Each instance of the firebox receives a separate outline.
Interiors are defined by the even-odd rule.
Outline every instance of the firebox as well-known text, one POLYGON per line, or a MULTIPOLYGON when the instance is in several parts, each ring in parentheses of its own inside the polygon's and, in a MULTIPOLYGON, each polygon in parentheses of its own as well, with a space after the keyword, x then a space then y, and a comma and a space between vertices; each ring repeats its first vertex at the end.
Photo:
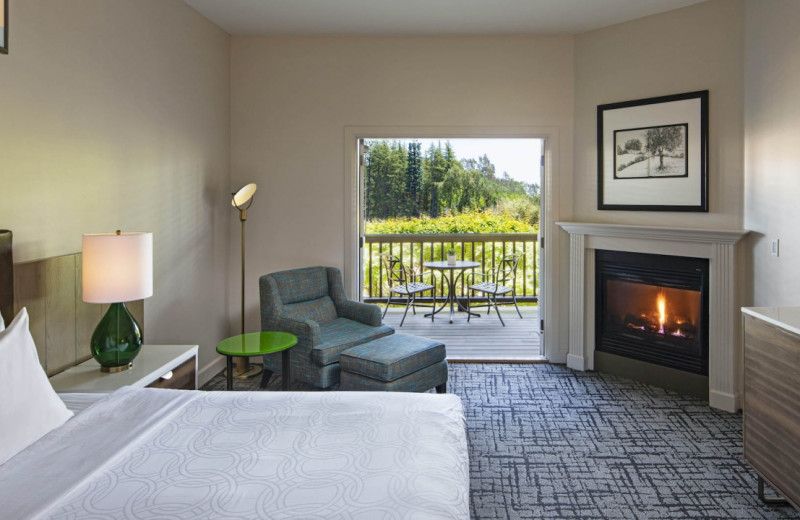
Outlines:
POLYGON ((596 350, 627 357, 697 374, 708 375, 708 259, 600 250, 596 250, 596 350))

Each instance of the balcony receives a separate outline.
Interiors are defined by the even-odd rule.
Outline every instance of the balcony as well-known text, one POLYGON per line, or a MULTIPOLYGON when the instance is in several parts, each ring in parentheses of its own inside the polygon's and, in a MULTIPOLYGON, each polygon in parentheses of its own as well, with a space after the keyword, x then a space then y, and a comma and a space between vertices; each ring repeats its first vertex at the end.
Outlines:
MULTIPOLYGON (((473 317, 468 323, 464 312, 456 313, 453 324, 449 323, 447 311, 443 311, 434 322, 423 316, 430 309, 421 308, 415 317, 410 312, 402 328, 398 327, 404 311, 404 306, 392 306, 386 316, 385 321, 399 332, 429 337, 446 343, 449 361, 473 361, 498 362, 502 361, 533 362, 542 360, 540 345, 538 302, 539 286, 537 233, 471 234, 418 234, 366 235, 364 242, 364 263, 362 297, 363 301, 385 305, 388 292, 386 274, 380 259, 380 253, 390 253, 400 258, 408 268, 416 272, 424 271, 423 262, 443 260, 447 249, 455 248, 458 259, 480 262, 480 267, 466 271, 490 272, 505 255, 520 252, 525 253, 517 269, 516 293, 523 319, 519 318, 513 305, 500 307, 506 326, 502 326, 494 311, 487 316, 485 306, 479 309, 480 317, 473 317)), ((436 302, 441 305, 447 295, 447 286, 440 273, 436 272, 437 279, 436 302)), ((466 287, 461 279, 456 286, 459 298, 466 298, 466 287)), ((476 294, 473 298, 473 305, 485 304, 485 299, 476 294)), ((418 298, 419 303, 430 303, 430 297, 418 298)), ((498 298, 498 302, 510 302, 512 298, 498 298)))

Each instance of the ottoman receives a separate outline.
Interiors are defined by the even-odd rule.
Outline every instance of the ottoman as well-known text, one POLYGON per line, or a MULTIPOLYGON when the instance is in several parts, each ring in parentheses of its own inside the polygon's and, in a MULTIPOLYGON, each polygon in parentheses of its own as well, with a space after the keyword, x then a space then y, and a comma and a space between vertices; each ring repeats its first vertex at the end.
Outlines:
POLYGON ((445 393, 448 376, 445 345, 438 341, 422 337, 396 333, 343 351, 340 355, 340 390, 422 392, 435 388, 438 393, 445 393))

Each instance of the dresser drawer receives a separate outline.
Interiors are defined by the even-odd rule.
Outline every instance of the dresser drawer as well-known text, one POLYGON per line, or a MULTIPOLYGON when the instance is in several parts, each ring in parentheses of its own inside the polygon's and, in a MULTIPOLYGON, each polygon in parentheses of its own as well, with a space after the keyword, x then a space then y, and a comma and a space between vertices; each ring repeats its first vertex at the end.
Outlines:
POLYGON ((163 375, 147 386, 149 388, 184 389, 185 390, 196 390, 196 357, 192 357, 177 367, 163 375))

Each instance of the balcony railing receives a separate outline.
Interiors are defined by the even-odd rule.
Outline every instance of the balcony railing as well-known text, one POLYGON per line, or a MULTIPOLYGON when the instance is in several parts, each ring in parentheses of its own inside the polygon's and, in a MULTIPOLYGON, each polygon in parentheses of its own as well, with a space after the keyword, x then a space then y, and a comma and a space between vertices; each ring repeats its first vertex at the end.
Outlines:
MULTIPOLYGON (((423 262, 446 260, 446 249, 455 248, 458 259, 480 262, 481 266, 465 271, 490 272, 505 255, 520 252, 525 253, 517 267, 516 290, 517 302, 538 302, 539 285, 537 233, 479 234, 401 234, 365 235, 363 254, 363 300, 374 303, 385 301, 388 295, 387 277, 380 256, 381 252, 398 256, 409 269, 419 272, 427 269, 423 267, 423 262)), ((436 300, 444 299, 447 292, 447 286, 441 274, 436 271, 437 281, 436 300)), ((466 297, 466 285, 460 282, 457 289, 460 297, 466 297)))

